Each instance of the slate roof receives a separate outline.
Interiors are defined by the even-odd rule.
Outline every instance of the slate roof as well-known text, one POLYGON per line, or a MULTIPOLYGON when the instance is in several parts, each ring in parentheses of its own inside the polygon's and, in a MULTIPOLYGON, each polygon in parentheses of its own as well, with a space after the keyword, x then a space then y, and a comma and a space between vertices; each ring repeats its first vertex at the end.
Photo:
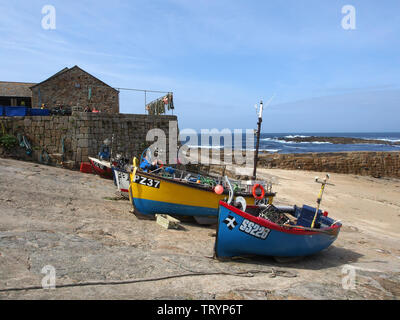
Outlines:
POLYGON ((16 82, 12 82, 0 81, 0 96, 7 97, 31 97, 32 93, 30 89, 31 86, 35 85, 35 83, 16 82))
POLYGON ((80 66, 75 65, 74 67, 70 68, 66 67, 47 79, 41 82, 36 84, 32 84, 31 87, 32 88, 36 87, 52 79, 57 77, 62 74, 70 71, 76 69, 78 69, 92 77, 96 79, 102 83, 106 86, 118 92, 119 91, 114 88, 113 88, 96 77, 95 77, 89 73, 79 67, 80 66))

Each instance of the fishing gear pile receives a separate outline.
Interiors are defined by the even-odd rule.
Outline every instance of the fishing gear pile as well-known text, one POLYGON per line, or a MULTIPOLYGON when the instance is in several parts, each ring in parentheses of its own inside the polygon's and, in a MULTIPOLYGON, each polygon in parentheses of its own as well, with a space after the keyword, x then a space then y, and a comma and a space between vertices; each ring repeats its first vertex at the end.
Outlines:
POLYGON ((279 225, 287 223, 289 220, 285 214, 280 210, 273 205, 269 204, 266 207, 260 211, 259 216, 272 222, 279 225))
POLYGON ((146 105, 146 109, 149 113, 149 115, 156 115, 165 114, 166 110, 166 108, 169 110, 174 110, 173 95, 172 93, 168 93, 168 94, 146 105))

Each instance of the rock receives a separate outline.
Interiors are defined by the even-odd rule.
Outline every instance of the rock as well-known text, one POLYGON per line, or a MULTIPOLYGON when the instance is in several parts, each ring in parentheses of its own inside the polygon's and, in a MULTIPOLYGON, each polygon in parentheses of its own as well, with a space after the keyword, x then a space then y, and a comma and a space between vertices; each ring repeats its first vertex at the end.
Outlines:
POLYGON ((372 144, 395 145, 400 145, 400 142, 396 142, 380 140, 372 139, 366 139, 347 137, 322 137, 316 136, 302 137, 296 136, 294 137, 278 137, 277 139, 279 140, 293 142, 326 142, 334 144, 372 144))

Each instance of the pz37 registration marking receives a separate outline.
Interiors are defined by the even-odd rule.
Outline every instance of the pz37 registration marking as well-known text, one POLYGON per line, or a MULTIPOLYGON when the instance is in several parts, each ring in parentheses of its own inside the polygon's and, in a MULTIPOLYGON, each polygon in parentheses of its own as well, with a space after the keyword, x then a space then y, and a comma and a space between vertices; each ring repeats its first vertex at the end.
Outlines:
POLYGON ((160 188, 160 181, 155 179, 144 177, 139 175, 135 175, 135 178, 134 182, 136 183, 150 187, 156 188, 160 188))
POLYGON ((270 231, 271 230, 267 228, 259 225, 246 219, 245 218, 239 228, 239 230, 257 238, 264 240, 266 239, 270 231))

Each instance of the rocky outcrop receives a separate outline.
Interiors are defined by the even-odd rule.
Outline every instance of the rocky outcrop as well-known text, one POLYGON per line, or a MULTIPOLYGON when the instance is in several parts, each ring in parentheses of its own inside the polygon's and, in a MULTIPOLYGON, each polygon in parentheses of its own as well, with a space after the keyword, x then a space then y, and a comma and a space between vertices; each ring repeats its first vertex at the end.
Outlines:
POLYGON ((300 136, 295 136, 291 137, 279 137, 276 139, 289 142, 325 142, 335 144, 372 144, 395 145, 400 145, 400 142, 396 141, 392 141, 372 139, 365 139, 349 137, 328 137, 310 136, 306 137, 300 136))
POLYGON ((261 155, 258 163, 258 167, 263 168, 270 168, 293 169, 316 171, 330 172, 361 175, 376 177, 391 177, 400 178, 400 152, 338 152, 336 153, 314 153, 292 154, 265 154, 261 155))

